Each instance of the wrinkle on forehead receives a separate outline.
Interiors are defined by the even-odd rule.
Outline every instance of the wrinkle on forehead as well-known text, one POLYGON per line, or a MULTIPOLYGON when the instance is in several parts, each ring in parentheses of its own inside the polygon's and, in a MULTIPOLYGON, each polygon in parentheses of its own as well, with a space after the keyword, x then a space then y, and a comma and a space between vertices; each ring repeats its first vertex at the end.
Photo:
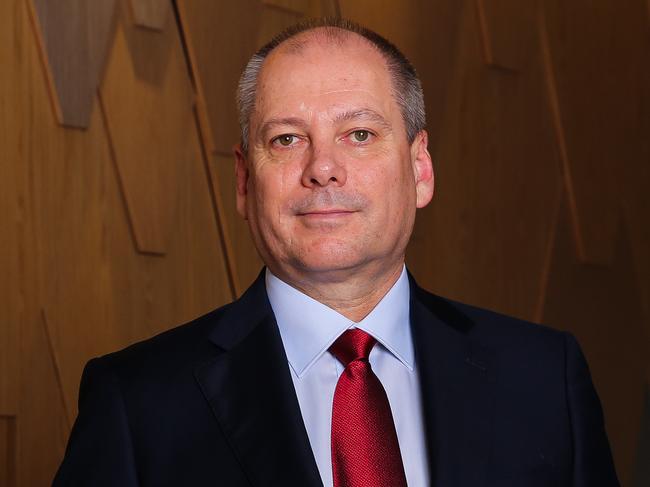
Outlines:
POLYGON ((350 89, 346 89, 332 90, 326 91, 313 96, 322 96, 332 94, 342 93, 357 92, 364 92, 370 94, 371 94, 370 90, 358 88, 351 89, 350 87, 350 89))

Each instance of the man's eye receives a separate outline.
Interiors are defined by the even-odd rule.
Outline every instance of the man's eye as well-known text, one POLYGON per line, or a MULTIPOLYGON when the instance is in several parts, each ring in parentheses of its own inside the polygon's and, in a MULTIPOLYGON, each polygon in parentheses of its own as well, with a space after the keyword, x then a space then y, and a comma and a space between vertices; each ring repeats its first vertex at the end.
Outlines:
POLYGON ((351 135, 354 141, 357 142, 366 142, 371 136, 370 132, 367 130, 354 130, 351 135))
POLYGON ((272 140, 272 143, 287 147, 292 145, 293 144, 297 141, 297 137, 294 135, 288 134, 284 134, 277 137, 272 140))

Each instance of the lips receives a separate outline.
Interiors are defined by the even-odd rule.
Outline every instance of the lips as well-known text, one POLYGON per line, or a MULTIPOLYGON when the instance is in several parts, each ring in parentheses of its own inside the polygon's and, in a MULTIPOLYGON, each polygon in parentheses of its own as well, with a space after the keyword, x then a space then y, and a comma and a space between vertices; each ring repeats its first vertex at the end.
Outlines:
POLYGON ((351 214, 356 212, 356 210, 342 209, 316 209, 312 210, 304 210, 298 213, 298 216, 329 216, 344 215, 351 214))
POLYGON ((299 199, 288 201, 288 209, 293 215, 300 216, 308 216, 325 218, 328 217, 343 216, 363 210, 369 203, 366 197, 357 192, 349 192, 337 191, 330 188, 326 188, 321 190, 309 192, 299 199))

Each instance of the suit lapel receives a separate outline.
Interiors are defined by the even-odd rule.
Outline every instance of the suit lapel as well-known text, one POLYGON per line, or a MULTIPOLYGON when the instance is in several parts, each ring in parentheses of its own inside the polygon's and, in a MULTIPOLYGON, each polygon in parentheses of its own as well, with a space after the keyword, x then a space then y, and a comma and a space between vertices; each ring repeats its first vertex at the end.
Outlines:
POLYGON ((432 485, 449 487, 454 486, 467 486, 478 487, 485 484, 487 462, 493 434, 492 427, 492 411, 493 377, 490 371, 490 357, 488 352, 469 338, 473 323, 450 303, 420 289, 411 278, 411 322, 416 358, 420 379, 425 420, 430 471, 432 485))
POLYGON ((250 482, 254 487, 284 485, 323 486, 321 481, 303 422, 279 332, 266 295, 263 276, 258 279, 242 298, 229 307, 209 338, 222 350, 215 359, 197 369, 196 376, 201 388, 250 482))

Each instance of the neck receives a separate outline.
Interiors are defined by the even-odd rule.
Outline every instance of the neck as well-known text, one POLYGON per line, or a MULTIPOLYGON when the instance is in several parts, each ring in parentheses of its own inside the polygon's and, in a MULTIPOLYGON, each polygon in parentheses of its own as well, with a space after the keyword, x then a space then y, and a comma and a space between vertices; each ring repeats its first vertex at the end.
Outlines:
POLYGON ((326 280, 322 275, 316 276, 310 275, 293 278, 285 273, 272 271, 278 277, 293 287, 333 309, 352 321, 359 322, 368 315, 388 292, 399 278, 403 268, 403 260, 383 271, 368 274, 356 272, 351 272, 344 277, 340 276, 333 278, 330 274, 326 280))

